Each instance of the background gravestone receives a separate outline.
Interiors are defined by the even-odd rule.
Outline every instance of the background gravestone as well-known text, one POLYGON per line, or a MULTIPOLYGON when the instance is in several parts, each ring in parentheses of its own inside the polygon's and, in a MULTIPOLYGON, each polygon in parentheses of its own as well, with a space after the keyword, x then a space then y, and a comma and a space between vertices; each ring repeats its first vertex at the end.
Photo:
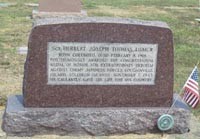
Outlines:
POLYGON ((58 106, 83 107, 87 106, 94 107, 102 107, 106 106, 113 107, 168 107, 172 104, 173 94, 173 39, 172 32, 166 24, 161 22, 150 22, 131 20, 108 18, 80 18, 53 19, 45 19, 37 21, 32 31, 29 41, 29 50, 25 67, 24 88, 23 90, 25 107, 53 107, 58 106))
POLYGON ((58 18, 65 17, 74 16, 78 16, 82 17, 83 16, 87 16, 87 12, 83 10, 82 9, 82 5, 80 0, 39 0, 39 6, 38 10, 33 10, 32 15, 33 18, 45 18, 60 17, 58 18))
POLYGON ((68 12, 68 13, 79 12, 77 13, 81 12, 81 1, 79 0, 39 0, 39 11, 42 12, 68 12))

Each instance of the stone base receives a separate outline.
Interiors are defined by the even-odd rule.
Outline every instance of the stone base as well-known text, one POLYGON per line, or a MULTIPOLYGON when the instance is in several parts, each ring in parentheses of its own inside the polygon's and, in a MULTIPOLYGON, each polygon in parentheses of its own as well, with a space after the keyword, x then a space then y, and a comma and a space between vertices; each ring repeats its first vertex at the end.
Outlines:
MULTIPOLYGON (((2 127, 5 132, 9 135, 14 136, 28 136, 49 134, 66 135, 90 135, 94 136, 103 135, 124 134, 133 133, 139 134, 152 133, 163 133, 159 131, 156 124, 158 119, 162 114, 166 114, 169 108, 135 108, 131 107, 101 108, 25 108, 23 105, 23 96, 12 96, 8 98, 7 106, 4 114, 2 127)), ((169 114, 173 116, 175 124, 173 128, 165 133, 185 133, 189 131, 189 124, 190 112, 185 104, 178 100, 174 108, 169 111, 169 114), (176 108, 181 107, 183 108, 176 108)))
POLYGON ((38 18, 53 18, 60 17, 58 18, 64 17, 80 16, 79 17, 87 16, 87 12, 83 10, 80 11, 82 12, 72 12, 74 13, 70 12, 40 12, 36 10, 33 10, 32 13, 32 17, 33 19, 38 18))

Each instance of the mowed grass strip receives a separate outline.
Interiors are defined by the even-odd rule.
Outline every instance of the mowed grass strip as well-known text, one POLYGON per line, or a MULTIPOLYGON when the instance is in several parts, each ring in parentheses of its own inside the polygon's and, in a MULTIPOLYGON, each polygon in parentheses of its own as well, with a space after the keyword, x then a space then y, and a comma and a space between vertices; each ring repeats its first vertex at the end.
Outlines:
POLYGON ((91 8, 95 8, 99 6, 110 6, 118 8, 125 8, 125 9, 129 7, 130 6, 154 6, 161 7, 166 6, 186 7, 198 7, 198 0, 82 0, 84 5, 87 9, 91 8))
POLYGON ((8 95, 19 93, 21 94, 22 90, 23 67, 25 59, 25 57, 26 56, 17 54, 17 48, 22 46, 27 45, 28 36, 31 29, 32 24, 32 20, 30 18, 32 12, 32 8, 24 5, 25 2, 31 2, 27 0, 16 0, 18 1, 12 0, 0 0, 0 3, 13 3, 13 5, 6 7, 0 7, 0 105, 5 105, 5 101, 8 95))

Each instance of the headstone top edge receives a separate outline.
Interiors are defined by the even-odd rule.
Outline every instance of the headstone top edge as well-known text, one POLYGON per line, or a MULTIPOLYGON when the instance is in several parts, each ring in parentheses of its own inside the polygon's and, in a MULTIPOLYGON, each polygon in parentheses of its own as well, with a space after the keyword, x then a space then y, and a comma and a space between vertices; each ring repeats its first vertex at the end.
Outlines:
POLYGON ((139 25, 148 26, 152 26, 156 27, 165 28, 169 29, 169 25, 168 27, 167 23, 159 21, 150 21, 127 18, 105 17, 82 17, 70 16, 72 17, 56 18, 48 18, 36 19, 34 22, 34 26, 32 27, 36 27, 46 25, 62 24, 79 23, 109 23, 126 24, 139 25))

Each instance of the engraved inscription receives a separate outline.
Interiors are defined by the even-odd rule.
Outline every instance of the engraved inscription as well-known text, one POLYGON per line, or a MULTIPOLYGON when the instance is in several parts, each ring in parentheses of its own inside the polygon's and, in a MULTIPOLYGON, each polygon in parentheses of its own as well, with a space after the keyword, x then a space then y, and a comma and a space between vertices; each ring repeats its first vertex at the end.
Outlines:
POLYGON ((151 44, 129 43, 72 43, 66 42, 64 43, 60 42, 49 42, 48 45, 47 59, 48 75, 48 84, 51 85, 154 85, 155 83, 157 56, 158 47, 157 44, 151 44))

